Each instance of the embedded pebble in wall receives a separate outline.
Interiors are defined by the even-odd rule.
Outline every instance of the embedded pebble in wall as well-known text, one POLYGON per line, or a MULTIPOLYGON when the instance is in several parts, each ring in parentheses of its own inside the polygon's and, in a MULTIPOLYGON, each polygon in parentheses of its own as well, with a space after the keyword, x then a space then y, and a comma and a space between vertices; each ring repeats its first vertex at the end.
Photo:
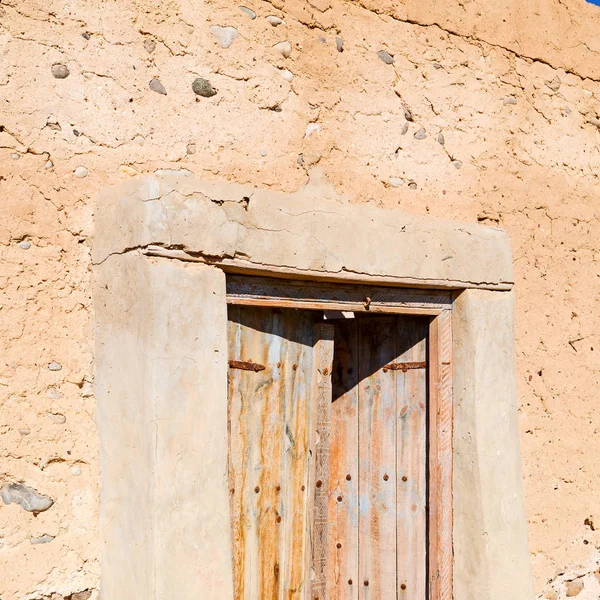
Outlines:
POLYGON ((566 597, 574 597, 578 595, 584 590, 584 584, 583 579, 579 578, 572 581, 567 581, 565 584, 566 597))
POLYGON ((292 50, 291 44, 287 41, 283 41, 275 45, 274 47, 278 52, 284 56, 284 58, 289 58, 291 54, 292 50))
POLYGON ((59 399, 63 397, 63 395, 54 387, 49 387, 46 391, 46 395, 48 398, 55 399, 59 399))
POLYGON ((46 170, 51 169, 54 165, 52 161, 50 160, 49 160, 45 163, 44 167, 46 170))
POLYGON ((406 106, 402 105, 401 105, 405 119, 410 122, 411 122, 413 121, 413 117, 411 112, 410 111, 406 106))
POLYGON ((377 56, 386 64, 390 65, 394 63, 394 57, 386 51, 385 50, 381 50, 377 52, 377 56))
POLYGON ((306 129, 305 136, 307 138, 308 138, 314 133, 318 133, 321 131, 321 127, 319 124, 315 123, 309 123, 306 129))
POLYGON ((80 467, 77 465, 75 465, 71 467, 71 473, 76 476, 82 475, 81 474, 82 472, 80 467))
POLYGON ((505 97, 503 100, 503 104, 506 105, 515 105, 517 104, 517 100, 515 96, 510 95, 510 96, 505 97))
POLYGON ((48 413, 48 417, 56 424, 63 424, 66 422, 66 418, 63 414, 57 413, 48 413))
POLYGON ((20 435, 25 436, 31 435, 30 434, 30 429, 24 428, 18 430, 20 435))
POLYGON ((414 190, 418 189, 417 188, 417 186, 416 182, 410 182, 408 185, 409 189, 414 190))
POLYGON ((600 128, 600 119, 599 119, 595 117, 592 117, 588 119, 587 123, 591 124, 599 128, 600 128))
POLYGON ((145 50, 150 54, 154 52, 156 48, 156 43, 153 39, 149 38, 145 38, 143 43, 145 50))
POLYGON ((462 166, 462 162, 459 160, 454 160, 453 159, 452 164, 456 169, 460 169, 462 166))
POLYGON ((83 398, 87 398, 93 396, 94 392, 93 386, 90 382, 86 381, 85 380, 81 388, 81 394, 83 398))
POLYGON ((561 85, 561 82, 557 75, 554 79, 545 82, 546 86, 552 90, 552 91, 556 92, 560 89, 561 85))
POLYGON ((84 32, 83 34, 82 32, 82 37, 87 40, 89 41, 91 37, 89 33, 88 32, 84 32))
POLYGON ((274 27, 276 27, 280 25, 285 25, 285 23, 281 18, 276 16, 270 15, 271 16, 267 16, 267 21, 274 27))
POLYGON ((297 160, 297 164, 301 166, 303 165, 303 154, 299 154, 297 160))
POLYGON ((444 135, 440 132, 438 135, 437 140, 439 144, 443 146, 445 144, 445 140, 444 135))
POLYGON ((12 159, 16 160, 20 159, 20 155, 17 153, 12 153, 11 156, 12 159))
POLYGON ((54 540, 56 536, 54 536, 46 534, 39 537, 31 537, 29 542, 33 545, 40 544, 45 544, 50 542, 54 540))
POLYGON ((204 78, 199 77, 194 80, 192 84, 192 89, 196 95, 208 98, 214 96, 217 92, 212 86, 208 80, 204 78))
POLYGON ((29 512, 38 513, 48 510, 55 502, 47 496, 40 494, 35 490, 22 484, 13 483, 3 485, 0 494, 5 505, 13 503, 20 505, 25 510, 29 512))
POLYGON ((339 37, 337 37, 335 38, 336 42, 336 47, 338 52, 343 52, 343 40, 339 37))
POLYGON ((239 6, 239 9, 246 14, 253 20, 256 18, 256 12, 251 9, 245 6, 239 6))
POLYGON ((265 150, 261 150, 260 153, 260 154, 262 157, 266 157, 267 156, 267 152, 265 150))
POLYGON ((405 135, 408 131, 409 127, 408 122, 405 122, 401 130, 401 135, 405 135))
POLYGON ((389 184, 393 187, 400 187, 400 186, 404 185, 404 180, 400 178, 396 177, 391 177, 389 180, 389 184))
POLYGON ((75 170, 74 173, 76 177, 81 178, 85 178, 88 174, 88 169, 82 166, 78 166, 75 170))
POLYGON ((434 69, 438 70, 442 68, 442 65, 436 62, 435 61, 432 65, 434 69))
POLYGON ((186 147, 186 152, 188 155, 192 155, 196 153, 196 147, 195 143, 188 143, 186 147))
POLYGON ((426 138, 427 136, 426 131, 424 128, 420 128, 414 135, 415 139, 420 140, 422 140, 426 138))
POLYGON ((291 82, 294 76, 289 70, 285 69, 284 69, 280 71, 281 76, 286 80, 286 81, 291 82))
POLYGON ((155 78, 150 81, 149 86, 150 89, 155 92, 162 95, 167 95, 167 92, 164 86, 160 80, 155 78))
POLYGON ((233 42, 238 36, 238 32, 235 28, 228 26, 224 27, 218 26, 211 26, 210 29, 212 35, 216 43, 223 48, 229 48, 233 42))
POLYGON ((66 79, 70 74, 70 72, 66 65, 57 63, 52 65, 51 70, 52 75, 57 79, 66 79))
POLYGON ((28 240, 24 240, 18 243, 19 247, 24 250, 27 250, 31 248, 31 244, 28 240))
POLYGON ((62 370, 62 365, 54 361, 53 361, 48 365, 48 369, 51 371, 58 371, 62 370))

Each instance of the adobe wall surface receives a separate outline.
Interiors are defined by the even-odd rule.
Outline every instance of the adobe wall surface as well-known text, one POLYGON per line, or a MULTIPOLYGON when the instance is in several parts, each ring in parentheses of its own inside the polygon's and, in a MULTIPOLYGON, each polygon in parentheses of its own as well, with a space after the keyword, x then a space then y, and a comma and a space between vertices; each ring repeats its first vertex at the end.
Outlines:
POLYGON ((307 184, 309 171, 317 166, 338 193, 353 202, 505 228, 511 237, 515 262, 517 383, 530 543, 538 592, 553 599, 576 593, 583 599, 597 596, 600 440, 598 436, 600 244, 598 173, 600 160, 600 9, 580 0, 524 2, 341 2, 337 0, 247 2, 256 19, 230 2, 130 1, 109 3, 5 0, 0 7, 0 397, 2 411, 0 485, 20 482, 55 501, 36 517, 15 503, 0 506, 0 596, 3 600, 96 599, 99 586, 99 467, 93 379, 91 281, 94 200, 102 188, 157 169, 186 169, 202 179, 224 180, 289 194, 307 184), (197 77, 208 79, 216 95, 196 95, 191 86, 197 77), (234 27, 238 36, 225 48, 230 31, 210 27, 234 27))

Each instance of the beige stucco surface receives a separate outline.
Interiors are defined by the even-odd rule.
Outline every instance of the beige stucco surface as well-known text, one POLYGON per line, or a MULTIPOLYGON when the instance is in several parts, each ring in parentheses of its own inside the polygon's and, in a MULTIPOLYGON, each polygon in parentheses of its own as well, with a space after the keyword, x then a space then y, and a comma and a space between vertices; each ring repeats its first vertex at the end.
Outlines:
POLYGON ((110 258, 96 270, 95 291, 97 394, 99 398, 97 420, 101 442, 102 508, 102 555, 101 588, 103 598, 114 600, 133 598, 169 598, 219 600, 231 597, 233 584, 227 470, 227 369, 225 275, 217 268, 162 259, 145 259, 139 252, 110 258))
POLYGON ((277 192, 295 192, 308 182, 308 170, 317 165, 338 194, 355 203, 368 203, 411 213, 504 227, 511 237, 515 262, 517 385, 529 532, 537 592, 549 591, 558 573, 557 594, 564 596, 569 580, 582 576, 586 590, 595 591, 600 489, 598 419, 599 244, 598 203, 600 61, 598 46, 600 11, 582 0, 498 3, 418 2, 253 1, 254 21, 231 2, 132 1, 106 3, 8 0, 0 8, 0 344, 0 401, 3 409, 1 481, 20 481, 55 499, 53 507, 36 518, 16 505, 0 506, 0 597, 31 600, 88 591, 95 597, 99 584, 99 451, 93 390, 91 276, 94 200, 101 188, 159 169, 187 169, 202 179, 228 181, 277 192), (236 27, 239 35, 227 49, 217 45, 209 29, 212 25, 236 27), (191 86, 197 76, 207 77, 218 92, 211 98, 195 96, 191 86), (50 69, 60 61, 71 71, 66 79, 54 79, 50 69), (383 48, 395 56, 393 65, 384 64, 375 54, 383 48), (292 54, 286 59, 274 45, 288 39, 292 54), (150 90, 151 79, 159 77, 168 95, 150 90), (273 27, 265 17, 279 15, 286 23, 273 27), (30 539, 54 535, 50 543, 32 544, 30 539), (335 37, 343 39, 343 52, 337 51, 335 37), (47 368, 55 360, 61 371, 47 368))
POLYGON ((526 600, 534 597, 531 574, 525 518, 518 430, 514 360, 514 293, 467 290, 457 296, 453 309, 455 422, 454 427, 454 518, 455 598, 463 600, 526 600))

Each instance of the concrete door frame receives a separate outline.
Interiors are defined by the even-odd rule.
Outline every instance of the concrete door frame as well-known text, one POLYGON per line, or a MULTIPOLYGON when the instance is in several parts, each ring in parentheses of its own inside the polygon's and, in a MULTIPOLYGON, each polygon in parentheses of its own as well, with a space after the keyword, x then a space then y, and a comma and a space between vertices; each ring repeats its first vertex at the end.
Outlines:
POLYGON ((93 257, 95 280, 96 389, 101 453, 102 598, 113 600, 131 598, 233 600, 227 469, 227 371, 225 270, 312 280, 455 290, 452 313, 454 372, 453 497, 454 582, 440 598, 460 600, 533 600, 533 591, 526 528, 519 448, 514 355, 514 306, 512 262, 509 240, 502 230, 415 216, 366 205, 355 205, 335 196, 326 184, 310 186, 291 196, 227 183, 199 181, 188 172, 161 172, 104 189, 99 196, 93 257))

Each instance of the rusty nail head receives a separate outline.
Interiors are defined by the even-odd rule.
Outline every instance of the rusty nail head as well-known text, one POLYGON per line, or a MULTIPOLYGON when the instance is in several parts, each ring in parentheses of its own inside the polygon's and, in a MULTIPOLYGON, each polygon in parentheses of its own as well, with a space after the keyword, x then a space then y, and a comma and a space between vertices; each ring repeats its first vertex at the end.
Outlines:
POLYGON ((352 478, 350 474, 347 474, 346 479, 348 481, 350 481, 352 478))
POLYGON ((305 486, 303 484, 301 487, 301 491, 304 491, 305 490, 305 486))
POLYGON ((385 475, 383 477, 384 481, 388 481, 389 477, 387 474, 383 474, 385 475))
POLYGON ((407 476, 403 476, 402 479, 403 482, 407 482, 408 479, 407 476))
POLYGON ((259 493, 260 489, 259 485, 258 487, 257 485, 254 489, 255 493, 259 493))
POLYGON ((278 484, 276 487, 276 491, 277 491, 279 492, 281 488, 278 484))
POLYGON ((282 519, 280 518, 282 517, 278 515, 276 518, 276 522, 279 523, 280 523, 282 519))
POLYGON ((341 495, 337 497, 337 501, 340 502, 342 502, 342 498, 343 499, 341 495))
POLYGON ((339 550, 342 546, 342 544, 338 542, 336 545, 336 546, 339 550))
POLYGON ((319 488, 322 486, 322 481, 320 480, 319 479, 316 483, 316 487, 319 488))
POLYGON ((406 584, 401 584, 401 587, 400 585, 402 591, 406 590, 406 586, 407 588, 406 584))
POLYGON ((369 586, 369 581, 367 580, 364 581, 364 586, 367 587, 369 586))
POLYGON ((352 585, 353 582, 352 579, 349 579, 348 582, 349 585, 352 585))
POLYGON ((323 373, 324 375, 328 375, 329 372, 327 368, 324 368, 323 373))
POLYGON ((297 370, 297 364, 293 364, 292 368, 293 368, 294 371, 297 370))

